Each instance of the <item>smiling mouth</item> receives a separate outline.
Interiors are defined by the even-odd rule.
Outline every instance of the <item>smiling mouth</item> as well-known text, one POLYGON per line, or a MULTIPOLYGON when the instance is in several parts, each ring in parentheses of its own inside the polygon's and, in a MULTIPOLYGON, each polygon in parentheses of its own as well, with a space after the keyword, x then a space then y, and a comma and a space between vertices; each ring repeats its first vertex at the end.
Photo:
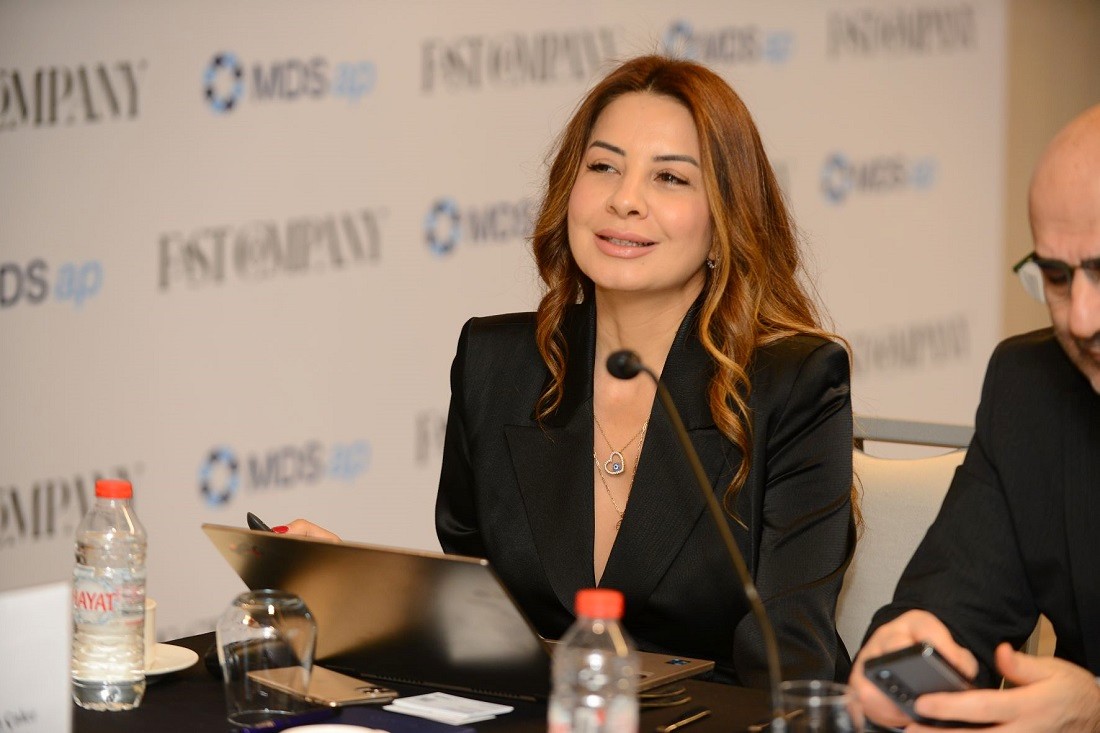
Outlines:
POLYGON ((643 242, 616 238, 612 237, 596 235, 601 239, 618 246, 635 247, 648 247, 656 244, 656 242, 648 241, 643 242))

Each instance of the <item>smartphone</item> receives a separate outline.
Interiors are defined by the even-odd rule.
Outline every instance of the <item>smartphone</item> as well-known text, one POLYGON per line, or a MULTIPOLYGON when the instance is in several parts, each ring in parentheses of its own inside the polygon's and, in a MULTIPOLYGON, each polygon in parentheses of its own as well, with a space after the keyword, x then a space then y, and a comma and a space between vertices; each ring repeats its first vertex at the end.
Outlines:
POLYGON ((972 689, 973 685, 928 643, 920 642, 908 647, 867 660, 864 666, 864 674, 906 714, 914 720, 923 724, 938 725, 949 724, 953 727, 985 727, 979 725, 960 723, 953 721, 936 721, 921 717, 914 712, 913 705, 920 695, 935 692, 952 692, 972 689))
POLYGON ((249 511, 246 516, 247 525, 250 529, 260 531, 272 532, 271 528, 267 525, 254 514, 249 511))
POLYGON ((294 680, 300 672, 300 667, 280 668, 248 672, 249 676, 263 684, 304 699, 309 702, 332 707, 360 704, 389 702, 398 696, 397 692, 372 682, 333 671, 323 667, 313 665, 308 688, 304 695, 294 686, 294 680))

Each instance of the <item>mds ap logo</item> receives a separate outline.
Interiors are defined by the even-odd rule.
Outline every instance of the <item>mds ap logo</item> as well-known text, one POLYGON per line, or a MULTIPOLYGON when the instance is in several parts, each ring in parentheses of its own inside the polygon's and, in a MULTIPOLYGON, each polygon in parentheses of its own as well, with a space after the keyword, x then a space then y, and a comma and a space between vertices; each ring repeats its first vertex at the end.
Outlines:
POLYGON ((238 454, 232 447, 218 446, 211 449, 199 466, 198 477, 199 491, 208 506, 218 508, 228 505, 239 492, 246 491, 288 490, 314 485, 326 480, 352 483, 369 468, 371 460, 371 446, 365 439, 328 445, 320 441, 312 440, 300 444, 290 443, 238 454))
POLYGON ((663 52, 667 55, 701 62, 712 65, 750 64, 764 62, 775 65, 785 64, 794 53, 795 39, 793 32, 786 30, 767 30, 754 25, 732 25, 713 28, 696 29, 691 22, 682 19, 671 22, 662 39, 663 52))
POLYGON ((926 190, 934 186, 937 176, 937 161, 931 156, 912 158, 901 155, 881 155, 855 161, 842 152, 834 152, 826 158, 821 171, 821 193, 829 204, 842 205, 851 195, 866 194, 887 194, 907 190, 926 190))
POLYGON ((103 264, 98 260, 64 262, 52 272, 49 263, 40 257, 28 261, 0 262, 0 310, 23 305, 36 305, 51 301, 70 305, 79 311, 86 302, 99 295, 105 279, 103 264))
POLYGON ((338 62, 334 63, 322 56, 294 58, 246 63, 233 52, 222 51, 212 57, 203 71, 203 97, 208 106, 217 114, 228 114, 240 107, 244 100, 255 102, 279 102, 290 103, 305 100, 321 100, 329 97, 344 98, 350 103, 356 102, 374 90, 377 80, 375 63, 366 60, 338 62))
POLYGON ((244 69, 234 53, 222 53, 214 56, 204 73, 204 96, 207 102, 215 112, 222 113, 233 111, 244 92, 244 69))
POLYGON ((475 245, 501 245, 525 240, 530 234, 535 212, 535 204, 532 200, 502 201, 476 205, 460 205, 453 197, 440 197, 429 208, 424 220, 425 242, 429 250, 439 256, 448 256, 463 242, 475 245))

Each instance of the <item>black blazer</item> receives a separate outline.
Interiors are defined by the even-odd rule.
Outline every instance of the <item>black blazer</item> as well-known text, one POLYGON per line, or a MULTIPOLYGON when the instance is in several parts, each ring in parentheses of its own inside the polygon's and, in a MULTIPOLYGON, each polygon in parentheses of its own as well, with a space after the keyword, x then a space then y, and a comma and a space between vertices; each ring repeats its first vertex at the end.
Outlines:
MULTIPOLYGON (((451 375, 452 393, 436 512, 437 532, 444 551, 488 558, 543 637, 559 638, 572 622, 575 591, 595 585, 593 566, 592 386, 595 337, 595 306, 581 305, 572 310, 564 328, 569 353, 563 404, 540 426, 532 412, 549 374, 536 348, 534 314, 517 314, 470 320, 462 331, 451 375)), ((817 337, 798 336, 761 348, 752 367, 753 460, 749 477, 735 504, 748 529, 729 521, 776 630, 785 678, 847 678, 848 657, 834 627, 835 607, 844 572, 854 549, 850 501, 852 438, 848 358, 842 347, 817 337)), ((717 660, 719 679, 765 688, 766 662, 759 633, 723 546, 659 402, 655 402, 632 492, 600 585, 620 589, 626 598, 625 625, 640 648, 717 660)), ((720 499, 740 462, 740 453, 715 427, 705 395, 713 364, 695 335, 694 309, 686 316, 667 358, 663 376, 720 499)))
POLYGON ((922 608, 931 611, 948 626, 956 640, 975 654, 981 664, 980 683, 993 686, 1000 680, 993 670, 993 652, 998 642, 1007 641, 1018 647, 1026 640, 1041 612, 1051 620, 1057 636, 1056 655, 1100 674, 1100 397, 1063 351, 1049 328, 1007 340, 997 347, 989 363, 976 420, 976 432, 963 464, 957 471, 938 516, 902 576, 893 603, 876 614, 871 630, 909 609, 922 608))

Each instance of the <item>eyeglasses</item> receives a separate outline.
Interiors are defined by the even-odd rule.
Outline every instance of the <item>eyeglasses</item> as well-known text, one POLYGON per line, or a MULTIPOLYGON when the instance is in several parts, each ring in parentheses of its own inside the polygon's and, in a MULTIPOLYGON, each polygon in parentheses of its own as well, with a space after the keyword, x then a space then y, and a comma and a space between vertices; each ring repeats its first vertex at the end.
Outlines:
POLYGON ((1060 260, 1043 258, 1032 252, 1014 265, 1013 272, 1017 274, 1029 295, 1039 302, 1059 303, 1069 299, 1072 285, 1077 270, 1083 271, 1088 282, 1095 287, 1100 287, 1100 257, 1084 260, 1078 265, 1074 266, 1060 260))

